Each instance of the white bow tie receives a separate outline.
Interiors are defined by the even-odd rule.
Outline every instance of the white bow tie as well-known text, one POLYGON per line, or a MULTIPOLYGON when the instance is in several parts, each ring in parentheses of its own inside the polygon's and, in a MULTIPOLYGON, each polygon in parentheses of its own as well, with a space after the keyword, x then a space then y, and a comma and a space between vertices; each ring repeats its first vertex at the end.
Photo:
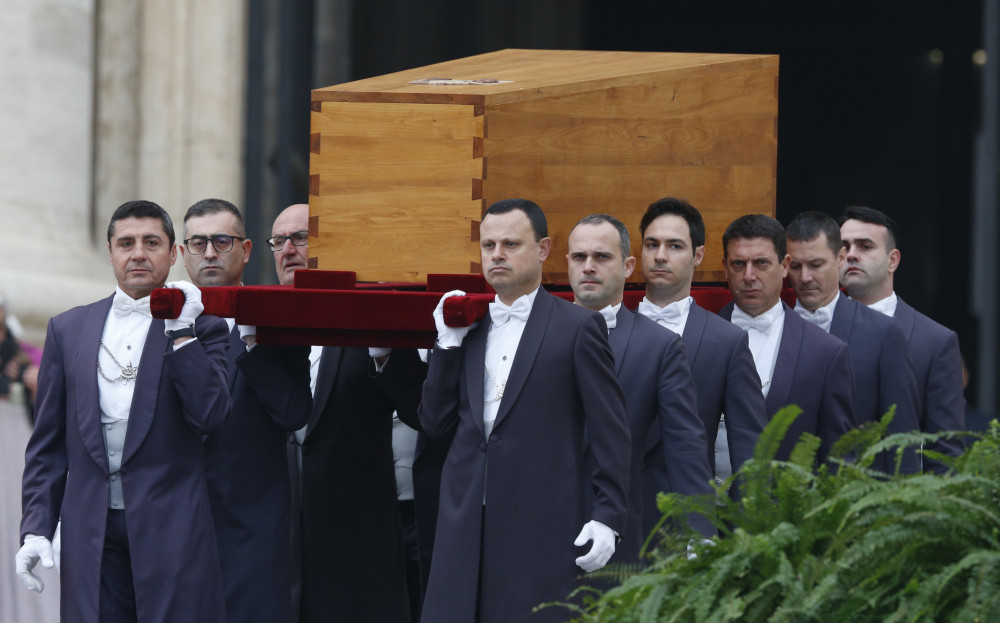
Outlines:
POLYGON ((147 296, 137 300, 118 294, 114 297, 112 307, 115 313, 120 316, 127 316, 132 313, 139 313, 151 317, 150 306, 150 297, 147 296))
POLYGON ((512 306, 508 306, 500 301, 495 301, 489 304, 489 310, 493 324, 498 328, 507 323, 510 318, 517 318, 526 322, 531 310, 531 303, 527 297, 522 296, 516 300, 512 306))
POLYGON ((798 315, 808 322, 817 326, 824 327, 831 322, 832 316, 830 309, 827 307, 821 307, 814 311, 811 311, 797 304, 794 310, 798 315))
POLYGON ((600 311, 606 322, 608 330, 614 329, 617 325, 617 316, 610 305, 600 310, 600 311))
POLYGON ((639 302, 638 312, 650 319, 656 322, 664 321, 668 324, 676 324, 681 320, 682 312, 678 301, 661 308, 643 299, 639 302))
POLYGON ((738 307, 734 307, 731 319, 731 322, 742 329, 747 330, 753 329, 764 334, 768 333, 777 317, 777 314, 765 313, 759 314, 758 316, 752 317, 738 307))

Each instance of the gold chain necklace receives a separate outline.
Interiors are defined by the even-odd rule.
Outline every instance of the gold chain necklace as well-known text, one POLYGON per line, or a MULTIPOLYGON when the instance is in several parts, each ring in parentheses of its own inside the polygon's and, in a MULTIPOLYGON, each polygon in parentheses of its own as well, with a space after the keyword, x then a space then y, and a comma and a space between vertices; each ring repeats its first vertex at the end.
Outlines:
POLYGON ((97 365, 100 375, 107 381, 113 383, 119 381, 127 383, 136 379, 138 371, 138 366, 133 366, 130 361, 125 367, 117 360, 101 339, 100 344, 101 348, 105 351, 112 360, 122 371, 117 378, 110 378, 104 373, 100 363, 100 357, 98 357, 97 365))

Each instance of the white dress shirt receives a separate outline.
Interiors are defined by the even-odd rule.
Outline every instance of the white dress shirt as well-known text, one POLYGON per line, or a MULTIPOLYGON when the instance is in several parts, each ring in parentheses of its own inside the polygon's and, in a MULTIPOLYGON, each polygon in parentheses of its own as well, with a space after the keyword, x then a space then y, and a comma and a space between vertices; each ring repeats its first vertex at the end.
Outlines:
POLYGON ((694 297, 689 296, 683 299, 679 300, 662 307, 657 306, 644 297, 640 302, 637 312, 681 336, 685 328, 691 305, 694 297))
POLYGON ((116 287, 111 310, 108 314, 101 338, 103 345, 98 347, 98 381, 100 416, 109 472, 109 509, 124 510, 125 502, 119 474, 132 401, 137 379, 118 379, 123 371, 130 366, 138 373, 138 369, 145 343, 152 321, 149 309, 149 296, 135 300, 116 287))
MULTIPOLYGON (((310 367, 310 385, 311 395, 315 398, 315 391, 317 386, 318 370, 323 350, 323 346, 314 346, 311 346, 309 357, 310 367)), ((294 435, 299 446, 303 444, 305 437, 306 430, 309 424, 295 431, 294 435)), ((301 469, 301 457, 299 460, 299 466, 301 469)))
POLYGON ((311 348, 309 356, 310 368, 310 387, 311 393, 314 397, 317 384, 318 374, 318 370, 323 350, 323 347, 314 345, 311 348))
POLYGON ((104 376, 114 379, 122 373, 122 366, 138 368, 147 336, 152 320, 149 310, 149 296, 135 300, 116 287, 115 298, 105 323, 101 339, 106 348, 98 347, 98 362, 104 375, 97 371, 101 417, 102 424, 127 423, 136 381, 132 380, 107 381, 104 376), (119 363, 114 362, 112 355, 119 363), (120 309, 127 306, 128 310, 120 309))
POLYGON ((761 383, 762 394, 766 398, 769 392, 777 358, 778 351, 784 323, 784 309, 780 299, 773 307, 753 318, 735 306, 732 315, 732 322, 748 332, 749 345, 761 383))
POLYGON ((889 296, 868 306, 870 308, 890 317, 894 317, 897 308, 898 298, 894 291, 889 296))
MULTIPOLYGON (((527 320, 511 314, 507 321, 499 327, 496 322, 492 322, 487 335, 484 372, 484 406, 483 413, 485 433, 489 439, 500 405, 503 388, 505 388, 518 346, 527 320)), ((527 300, 528 314, 538 292, 537 288, 530 293, 521 297, 510 307, 514 308, 525 304, 520 301, 527 300)), ((503 305, 497 296, 493 305, 503 305)))
POLYGON ((808 322, 820 328, 829 333, 831 327, 836 305, 841 294, 838 291, 830 303, 813 311, 811 311, 802 306, 801 301, 797 301, 794 310, 798 315, 808 322))

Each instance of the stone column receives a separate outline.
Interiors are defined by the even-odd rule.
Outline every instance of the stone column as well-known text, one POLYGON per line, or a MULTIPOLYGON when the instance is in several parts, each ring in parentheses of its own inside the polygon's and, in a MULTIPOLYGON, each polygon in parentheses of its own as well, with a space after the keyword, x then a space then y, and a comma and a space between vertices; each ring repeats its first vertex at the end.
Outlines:
MULTIPOLYGON (((182 236, 182 219, 187 207, 201 198, 218 197, 242 206, 243 124, 245 94, 246 4, 244 0, 150 0, 141 4, 137 32, 142 33, 133 54, 107 60, 125 65, 138 61, 138 91, 132 101, 137 104, 135 128, 131 128, 136 156, 128 165, 109 158, 109 166, 121 165, 122 176, 134 175, 134 196, 102 196, 94 203, 105 221, 118 204, 133 198, 149 199, 163 206, 173 217, 179 240, 182 236)), ((98 117, 115 123, 116 105, 103 110, 104 97, 114 100, 115 92, 98 90, 98 117)), ((170 277, 188 279, 179 261, 170 277)), ((98 173, 117 180, 118 171, 103 171, 99 166, 98 173)), ((134 4, 134 0, 101 0, 109 4, 134 4)), ((108 190, 128 190, 126 185, 112 186, 108 190)), ((104 144, 98 144, 98 153, 104 152, 104 144)))
POLYGON ((91 202, 93 135, 93 76, 95 3, 91 0, 49 0, 34 2, 0 0, 0 103, 0 286, 12 310, 26 327, 29 340, 40 343, 48 316, 112 291, 114 283, 106 252, 95 244, 90 206, 91 202))
MULTIPOLYGON (((0 254, 0 287, 33 341, 40 341, 47 318, 74 305, 90 302, 112 293, 115 283, 108 260, 105 228, 116 206, 131 199, 150 199, 170 211, 180 238, 183 213, 193 201, 214 195, 241 204, 245 88, 246 0, 43 0, 27 2, 0 0, 0 85, 0 254)), ((170 278, 187 278, 179 262, 170 278)))

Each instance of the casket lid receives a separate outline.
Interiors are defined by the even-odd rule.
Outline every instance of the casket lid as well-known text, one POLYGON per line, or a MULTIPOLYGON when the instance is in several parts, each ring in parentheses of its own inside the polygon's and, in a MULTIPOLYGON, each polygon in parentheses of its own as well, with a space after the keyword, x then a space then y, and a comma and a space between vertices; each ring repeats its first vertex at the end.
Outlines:
POLYGON ((616 87, 659 83, 668 72, 673 80, 688 74, 716 73, 726 71, 729 64, 754 63, 761 67, 778 66, 777 55, 544 50, 507 49, 313 90, 313 102, 330 101, 492 105, 563 96, 616 87), (430 79, 471 80, 497 80, 501 82, 484 84, 412 84, 413 81, 430 79))

